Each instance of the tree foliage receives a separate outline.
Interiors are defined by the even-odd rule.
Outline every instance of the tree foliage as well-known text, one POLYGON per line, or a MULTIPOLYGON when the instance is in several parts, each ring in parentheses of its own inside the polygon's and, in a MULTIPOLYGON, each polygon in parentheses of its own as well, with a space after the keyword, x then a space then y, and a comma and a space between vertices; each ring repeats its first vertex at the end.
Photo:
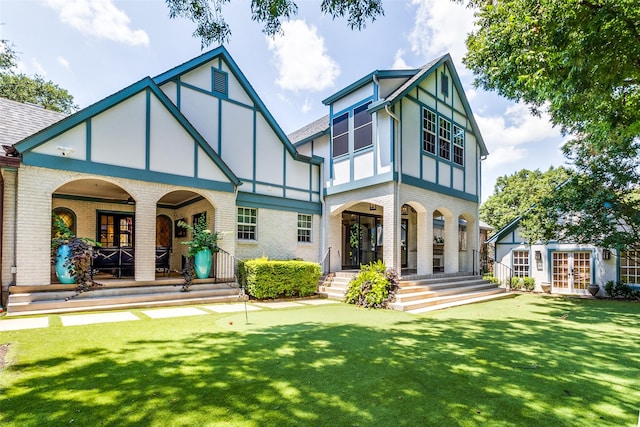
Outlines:
POLYGON ((640 9, 636 0, 605 1, 601 0, 489 0, 472 2, 477 9, 477 28, 467 39, 468 52, 463 62, 476 74, 475 84, 487 90, 493 90, 510 99, 527 103, 535 114, 547 109, 554 124, 574 138, 563 147, 564 154, 575 167, 577 174, 559 191, 547 194, 529 214, 523 224, 527 226, 532 238, 547 240, 556 238, 622 248, 640 239, 640 219, 638 215, 638 185, 640 122, 640 9))
POLYGON ((568 179, 571 173, 568 169, 562 167, 556 168, 551 167, 548 171, 544 172, 537 170, 532 171, 523 169, 511 175, 505 175, 498 178, 494 187, 494 193, 480 207, 480 216, 481 220, 491 225, 496 232, 501 229, 517 218, 523 216, 532 206, 540 201, 545 195, 550 193, 568 179))
MULTIPOLYGON (((201 47, 206 47, 215 42, 222 44, 229 41, 231 34, 231 30, 224 18, 222 11, 223 5, 231 0, 166 0, 170 18, 182 17, 190 20, 197 25, 193 35, 201 40, 201 47)), ((322 0, 320 8, 323 14, 328 14, 334 18, 347 16, 347 24, 352 29, 360 29, 365 27, 368 21, 374 21, 378 16, 383 15, 382 0, 322 0)), ((263 32, 268 35, 274 35, 281 32, 282 21, 297 15, 298 5, 293 0, 251 0, 251 19, 263 24, 263 32)))
POLYGON ((53 82, 47 81, 42 77, 38 75, 31 77, 24 74, 15 72, 18 57, 14 49, 7 40, 0 40, 0 97, 23 103, 30 103, 42 106, 47 109, 67 113, 71 113, 77 110, 78 107, 73 103, 73 96, 53 82))

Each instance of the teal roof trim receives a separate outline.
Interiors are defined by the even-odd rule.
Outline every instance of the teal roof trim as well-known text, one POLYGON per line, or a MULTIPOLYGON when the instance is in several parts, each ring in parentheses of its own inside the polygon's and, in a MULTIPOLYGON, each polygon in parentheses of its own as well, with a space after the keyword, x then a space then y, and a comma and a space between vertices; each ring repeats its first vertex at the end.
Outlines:
POLYGON ((516 230, 523 216, 519 216, 504 227, 497 232, 487 240, 487 243, 496 243, 507 235, 511 233, 516 230))
POLYGON ((332 95, 322 101, 323 104, 328 105, 350 93, 360 88, 366 84, 373 81, 375 75, 378 79, 391 78, 410 78, 420 71, 419 69, 411 69, 409 70, 377 70, 370 73, 332 95))
MULTIPOLYGON (((36 147, 103 112, 113 107, 135 95, 149 89, 190 135, 199 147, 203 149, 211 159, 221 170, 233 185, 240 185, 241 181, 239 179, 177 108, 154 82, 150 77, 145 78, 123 89, 68 117, 17 143, 15 147, 22 155, 24 164, 28 164, 29 159, 35 158, 29 152, 36 147)), ((54 156, 49 163, 45 162, 41 166, 57 168, 59 163, 53 159, 58 159, 54 156)), ((88 160, 87 163, 96 164, 88 160)), ((44 156, 51 159, 51 156, 44 156)))
POLYGON ((313 214, 320 215, 322 212, 322 205, 318 202, 314 202, 283 198, 272 196, 243 192, 237 192, 236 205, 239 206, 270 209, 274 210, 289 211, 308 214, 313 214))
POLYGON ((312 157, 303 156, 299 154, 284 132, 260 98, 229 53, 222 45, 216 48, 167 71, 153 78, 154 82, 159 86, 176 79, 198 67, 218 57, 223 59, 229 67, 234 77, 238 80, 264 117, 272 129, 277 135, 287 150, 294 159, 305 162, 318 165, 322 163, 321 158, 316 156, 312 157))
POLYGON ((395 92, 390 95, 387 99, 390 105, 393 105, 409 93, 426 77, 435 71, 440 66, 446 64, 451 74, 453 83, 461 99, 475 135, 477 143, 480 145, 482 157, 488 155, 489 153, 485 144, 465 93, 462 86, 461 82, 450 55, 446 54, 441 57, 436 59, 423 67, 417 74, 404 85, 395 92))

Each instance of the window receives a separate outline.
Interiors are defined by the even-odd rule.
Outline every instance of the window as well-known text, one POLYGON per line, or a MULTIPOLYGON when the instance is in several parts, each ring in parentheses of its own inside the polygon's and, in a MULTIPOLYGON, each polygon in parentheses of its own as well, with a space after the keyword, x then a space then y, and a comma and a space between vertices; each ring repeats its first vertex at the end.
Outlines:
POLYGON ((439 118, 439 133, 440 157, 445 159, 450 160, 451 130, 451 123, 443 118, 439 118))
POLYGON ((372 115, 366 111, 370 103, 365 104, 354 109, 354 151, 372 145, 372 115))
MULTIPOLYGON (((74 235, 76 234, 76 217, 73 211, 69 209, 65 208, 57 208, 53 210, 54 215, 57 215, 67 228, 69 228, 70 232, 74 235)), ((52 238, 54 233, 53 220, 52 222, 52 238)))
POLYGON ((513 251, 513 273, 515 277, 525 277, 529 276, 529 251, 513 251))
POLYGON ((448 96, 449 92, 448 90, 449 86, 449 80, 447 75, 443 73, 441 75, 441 92, 444 96, 448 96))
POLYGON ((640 284, 640 250, 631 250, 620 253, 620 280, 625 283, 630 284, 640 284))
POLYGON ((227 95, 227 75, 226 73, 216 69, 212 69, 212 84, 213 92, 220 94, 227 95))
POLYGON ((241 240, 257 240, 256 228, 257 228, 257 208, 250 208, 238 207, 237 212, 237 238, 241 240))
POLYGON ((423 111, 423 150, 433 154, 437 153, 436 152, 436 114, 425 108, 423 111))
POLYGON ((349 117, 348 113, 345 113, 333 119, 332 128, 333 136, 332 140, 333 146, 333 157, 337 157, 345 154, 349 152, 348 136, 349 122, 348 117, 349 117))
POLYGON ((453 125, 453 149, 454 147, 453 159, 454 163, 460 165, 464 165, 464 129, 456 125, 453 125))
POLYGON ((312 221, 312 215, 306 214, 298 214, 298 242, 311 243, 312 221))
POLYGON ((134 215, 125 213, 121 214, 109 213, 104 213, 100 212, 98 215, 99 228, 97 241, 104 247, 134 247, 134 215))

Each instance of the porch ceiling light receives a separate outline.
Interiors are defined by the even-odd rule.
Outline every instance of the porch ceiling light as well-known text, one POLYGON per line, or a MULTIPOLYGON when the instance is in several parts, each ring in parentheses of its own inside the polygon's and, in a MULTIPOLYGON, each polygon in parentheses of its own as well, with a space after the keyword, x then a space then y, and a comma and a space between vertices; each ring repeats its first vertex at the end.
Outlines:
POLYGON ((377 209, 376 205, 371 203, 369 206, 369 208, 371 211, 375 211, 377 209))
POLYGON ((126 204, 133 205, 135 204, 135 200, 130 196, 126 201, 126 204))

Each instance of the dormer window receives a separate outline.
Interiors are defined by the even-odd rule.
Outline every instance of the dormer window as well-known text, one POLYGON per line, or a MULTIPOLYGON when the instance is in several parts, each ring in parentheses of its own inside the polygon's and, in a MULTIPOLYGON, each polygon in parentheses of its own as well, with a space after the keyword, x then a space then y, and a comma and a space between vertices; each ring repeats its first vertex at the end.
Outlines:
POLYGON ((212 90, 214 94, 227 95, 228 93, 228 75, 224 72, 217 69, 212 69, 212 90))
POLYGON ((367 110, 370 103, 365 104, 354 109, 354 150, 358 150, 372 145, 372 115, 367 110))

